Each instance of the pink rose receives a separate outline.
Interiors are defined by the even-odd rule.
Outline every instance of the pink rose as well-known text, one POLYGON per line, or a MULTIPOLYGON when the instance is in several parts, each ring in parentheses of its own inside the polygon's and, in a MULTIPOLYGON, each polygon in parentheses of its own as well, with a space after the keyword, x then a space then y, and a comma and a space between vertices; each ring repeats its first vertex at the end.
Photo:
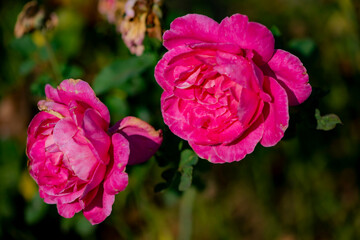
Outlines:
POLYGON ((45 89, 47 99, 39 101, 38 106, 41 112, 36 115, 29 125, 27 144, 27 153, 29 160, 29 168, 30 174, 39 186, 39 193, 46 203, 57 204, 57 208, 60 215, 69 219, 76 213, 82 210, 85 217, 93 224, 101 223, 106 217, 110 215, 116 194, 124 190, 128 183, 128 177, 125 171, 126 165, 144 162, 154 154, 160 145, 162 140, 161 131, 156 131, 148 124, 141 120, 134 117, 128 117, 118 122, 115 128, 109 131, 110 116, 107 107, 97 98, 89 85, 81 80, 68 79, 63 81, 56 90, 48 84, 45 89), (137 147, 143 151, 139 153, 130 153, 133 148, 136 152, 137 147), (142 146, 136 146, 141 139, 142 146))
POLYGON ((164 46, 169 50, 158 63, 155 69, 155 78, 164 91, 161 98, 161 107, 164 121, 173 133, 188 141, 190 145, 199 156, 215 163, 238 161, 253 151, 258 142, 267 147, 275 145, 283 136, 289 122, 288 105, 300 104, 307 99, 311 92, 311 87, 308 82, 308 76, 304 67, 297 57, 283 50, 274 49, 274 38, 271 32, 264 26, 258 23, 248 21, 247 16, 238 14, 225 18, 220 24, 205 16, 196 14, 190 14, 173 20, 169 30, 163 34, 164 46))

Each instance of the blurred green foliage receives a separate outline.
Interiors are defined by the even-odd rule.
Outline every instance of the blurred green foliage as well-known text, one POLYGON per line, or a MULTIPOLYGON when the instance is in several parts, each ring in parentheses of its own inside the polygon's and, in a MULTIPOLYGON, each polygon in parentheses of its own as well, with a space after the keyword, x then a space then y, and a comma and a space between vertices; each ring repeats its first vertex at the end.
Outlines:
POLYGON ((316 109, 315 112, 315 117, 317 121, 317 127, 316 129, 320 130, 324 130, 326 131, 331 130, 335 128, 337 124, 341 124, 342 123, 339 117, 335 114, 327 114, 323 116, 320 115, 320 113, 319 109, 316 109))
POLYGON ((156 83, 153 75, 154 66, 165 50, 157 40, 145 39, 145 54, 141 57, 132 56, 111 24, 107 22, 97 13, 97 1, 65 0, 44 0, 40 2, 54 9, 59 19, 58 27, 45 33, 38 31, 18 39, 13 34, 16 18, 26 0, 0 2, 0 53, 0 227, 0 239, 172 239, 192 237, 192 239, 360 239, 360 143, 360 2, 355 0, 337 0, 295 1, 275 0, 270 2, 265 0, 199 0, 165 1, 164 10, 163 29, 167 29, 174 18, 189 13, 201 13, 220 21, 225 17, 237 13, 247 14, 250 20, 260 22, 271 29, 276 39, 276 46, 296 54, 307 68, 313 90, 311 97, 302 105, 291 108, 290 126, 283 140, 273 148, 256 147, 254 153, 237 163, 215 165, 201 159, 179 169, 179 164, 192 154, 187 144, 176 137, 163 125, 160 109, 160 97, 162 90, 156 83), (44 86, 51 83, 54 87, 63 78, 80 78, 89 82, 109 109, 114 122, 128 115, 136 116, 164 130, 164 142, 157 155, 143 165, 127 167, 130 180, 128 187, 116 197, 112 215, 99 226, 91 226, 80 213, 72 219, 65 219, 59 216, 55 206, 46 205, 38 196, 37 187, 27 172, 25 149, 27 124, 37 112, 36 103, 44 94, 44 86), (325 113, 334 113, 339 116, 343 124, 330 131, 316 131, 317 122, 314 115, 316 108, 325 113), (191 181, 191 187, 185 192, 178 191, 179 184, 183 184, 185 190, 191 181))
POLYGON ((191 150, 189 149, 185 149, 187 150, 182 151, 180 156, 179 169, 179 170, 181 174, 181 178, 179 186, 179 190, 181 191, 185 191, 191 186, 192 182, 193 170, 193 166, 197 165, 198 160, 198 156, 191 150))

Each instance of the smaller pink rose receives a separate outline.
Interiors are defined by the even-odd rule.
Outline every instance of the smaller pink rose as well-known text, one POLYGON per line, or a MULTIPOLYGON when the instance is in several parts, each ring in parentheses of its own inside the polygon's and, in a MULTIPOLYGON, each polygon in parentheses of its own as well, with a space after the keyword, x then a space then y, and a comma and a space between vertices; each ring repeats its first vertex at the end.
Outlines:
POLYGON ((124 190, 128 183, 128 177, 125 170, 131 156, 131 149, 146 149, 143 154, 135 155, 139 160, 132 163, 144 162, 156 152, 162 141, 161 131, 155 131, 151 126, 139 119, 132 117, 127 117, 116 124, 117 130, 109 132, 110 115, 105 105, 97 98, 89 85, 81 80, 68 79, 63 81, 56 90, 48 84, 45 89, 47 99, 39 101, 38 105, 41 112, 36 115, 29 125, 27 143, 27 155, 29 159, 29 172, 39 186, 39 193, 46 203, 56 204, 60 215, 69 219, 76 213, 82 210, 85 217, 93 224, 97 224, 103 221, 110 215, 116 194, 124 190), (140 132, 143 138, 142 145, 138 147, 138 143, 135 132, 140 132), (125 131, 125 129, 136 129, 137 131, 125 131), (131 119, 130 123, 127 119, 131 119))

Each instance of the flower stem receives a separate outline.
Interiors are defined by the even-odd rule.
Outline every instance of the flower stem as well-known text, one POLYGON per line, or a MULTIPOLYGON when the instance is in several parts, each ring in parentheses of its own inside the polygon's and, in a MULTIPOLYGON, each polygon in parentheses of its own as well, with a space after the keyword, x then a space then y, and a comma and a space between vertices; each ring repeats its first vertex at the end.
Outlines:
POLYGON ((45 46, 47 53, 48 54, 51 67, 56 81, 56 84, 59 84, 63 79, 62 80, 62 75, 60 71, 59 65, 56 59, 55 54, 52 47, 51 46, 46 35, 45 31, 41 31, 42 34, 45 42, 45 46))
POLYGON ((180 203, 179 224, 179 229, 178 240, 189 240, 191 239, 192 231, 192 214, 193 204, 195 199, 196 193, 196 189, 192 187, 191 187, 185 191, 183 195, 180 203))

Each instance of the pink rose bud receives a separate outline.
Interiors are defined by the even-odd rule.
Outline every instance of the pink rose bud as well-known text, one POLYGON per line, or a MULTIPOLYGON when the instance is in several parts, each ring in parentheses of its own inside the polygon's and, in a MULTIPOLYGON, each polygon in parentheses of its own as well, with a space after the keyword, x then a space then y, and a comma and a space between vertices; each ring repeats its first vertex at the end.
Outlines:
POLYGON ((157 151, 160 146, 162 142, 162 131, 160 130, 156 131, 153 127, 146 122, 138 118, 129 116, 117 122, 109 131, 110 133, 115 134, 120 134, 124 136, 128 140, 130 148, 130 155, 128 163, 130 165, 138 164, 142 163, 146 161, 157 151))
MULTIPOLYGON (((81 80, 68 79, 63 81, 56 90, 48 84, 45 89, 47 99, 38 102, 38 106, 41 112, 36 115, 29 125, 27 143, 27 153, 29 160, 29 168, 30 174, 38 184, 40 196, 49 204, 56 204, 60 215, 69 219, 76 213, 82 210, 85 217, 93 224, 97 224, 103 221, 110 215, 116 194, 124 190, 128 183, 128 175, 124 172, 129 159, 131 148, 136 149, 136 143, 129 143, 128 136, 120 131, 113 134, 108 133, 110 117, 107 107, 97 98, 88 83, 81 80)), ((142 131, 143 122, 138 131, 158 133, 156 140, 157 146, 151 145, 150 150, 143 155, 142 161, 149 159, 155 152, 162 141, 161 132, 153 129, 150 125, 146 124, 146 128, 142 131)), ((143 134, 144 138, 150 136, 152 141, 154 135, 143 134)), ((142 149, 146 146, 138 146, 142 149)))
POLYGON ((186 140, 198 155, 214 163, 220 163, 238 161, 244 158, 247 154, 251 153, 259 141, 264 147, 274 146, 283 137, 289 122, 288 105, 298 105, 307 99, 311 92, 311 87, 308 82, 308 75, 300 60, 295 56, 283 50, 274 50, 274 38, 271 32, 264 26, 255 22, 249 22, 247 16, 238 14, 223 19, 220 24, 205 16, 196 14, 190 14, 176 19, 171 23, 170 30, 166 31, 163 36, 165 47, 169 50, 158 63, 155 69, 155 77, 158 83, 164 90, 161 99, 161 107, 164 121, 173 133, 186 140))

